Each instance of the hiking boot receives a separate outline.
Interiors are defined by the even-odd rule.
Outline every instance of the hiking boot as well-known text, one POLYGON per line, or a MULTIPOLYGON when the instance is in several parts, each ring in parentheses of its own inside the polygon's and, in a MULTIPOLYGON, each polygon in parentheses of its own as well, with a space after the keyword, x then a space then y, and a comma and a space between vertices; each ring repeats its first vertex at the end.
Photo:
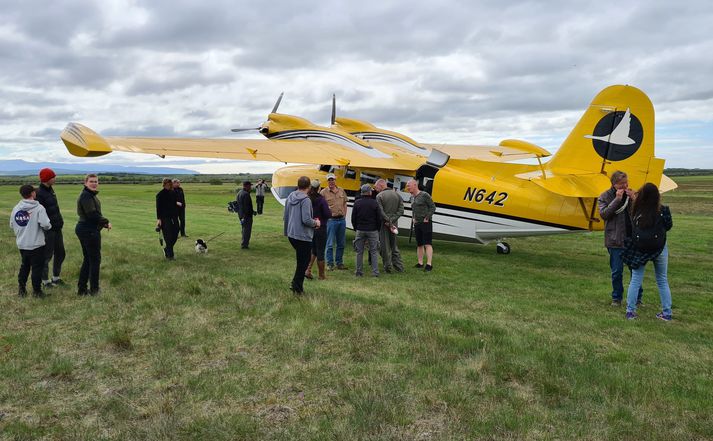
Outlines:
POLYGON ((338 270, 348 270, 348 266, 347 268, 344 264, 338 264, 337 267, 338 270))
POLYGON ((614 300, 611 302, 611 306, 618 307, 622 305, 622 300, 614 300))
POLYGON ((637 312, 627 312, 626 315, 626 319, 629 320, 634 320, 638 318, 638 315, 635 313, 637 312))
POLYGON ((672 316, 670 315, 666 315, 662 312, 660 312, 656 314, 656 318, 668 322, 672 321, 672 316))
POLYGON ((433 268, 432 265, 426 264, 423 271, 428 272, 432 271, 433 268))
POLYGON ((424 266, 424 265, 420 263, 416 263, 418 264, 414 265, 415 268, 423 268, 424 266))

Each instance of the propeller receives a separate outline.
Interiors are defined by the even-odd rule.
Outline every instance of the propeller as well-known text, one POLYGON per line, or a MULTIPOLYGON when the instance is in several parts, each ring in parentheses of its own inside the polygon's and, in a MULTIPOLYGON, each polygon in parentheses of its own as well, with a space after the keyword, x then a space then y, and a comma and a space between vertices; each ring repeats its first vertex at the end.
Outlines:
MULTIPOLYGON (((231 132, 236 132, 236 133, 240 132, 253 131, 258 131, 263 132, 263 130, 267 130, 264 127, 260 126, 259 127, 245 128, 235 128, 231 129, 231 132)), ((272 113, 276 113, 284 94, 284 92, 282 92, 279 96, 271 112, 272 113)))
POLYGON ((332 105, 331 121, 331 125, 334 125, 336 122, 336 98, 335 94, 333 94, 332 105))

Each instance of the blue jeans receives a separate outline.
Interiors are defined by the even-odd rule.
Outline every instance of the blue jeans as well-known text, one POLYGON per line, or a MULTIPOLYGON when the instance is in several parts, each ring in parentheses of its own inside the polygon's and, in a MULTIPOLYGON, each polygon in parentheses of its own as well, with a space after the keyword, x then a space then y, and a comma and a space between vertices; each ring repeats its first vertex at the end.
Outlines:
MULTIPOLYGON (((624 263, 622 257, 624 252, 624 248, 607 248, 610 256, 610 262, 612 285, 612 301, 622 301, 624 289, 623 288, 623 275, 624 263)), ((643 292, 643 288, 640 282, 639 287, 637 302, 641 302, 643 292)))
MULTIPOLYGON (((666 245, 661 254, 653 260, 656 280, 659 292, 662 309, 663 314, 669 316, 672 314, 671 307, 672 304, 671 293, 667 278, 668 254, 668 249, 666 245)), ((638 268, 632 270, 632 276, 627 295, 627 312, 636 312, 636 294, 643 280, 646 265, 643 265, 638 268)))
POLYGON ((336 241, 336 264, 339 265, 343 264, 343 257, 346 239, 346 221, 344 217, 340 219, 329 219, 327 223, 326 259, 328 265, 333 265, 335 264, 333 247, 336 241))

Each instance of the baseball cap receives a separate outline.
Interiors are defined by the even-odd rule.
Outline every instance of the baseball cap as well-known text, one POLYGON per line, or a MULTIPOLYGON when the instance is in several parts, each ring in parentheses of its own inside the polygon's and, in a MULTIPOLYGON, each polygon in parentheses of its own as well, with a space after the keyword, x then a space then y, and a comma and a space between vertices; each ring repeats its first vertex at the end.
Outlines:
POLYGON ((331 173, 330 173, 328 174, 327 174, 326 178, 327 180, 334 179, 336 180, 336 178, 335 174, 331 173))
POLYGON ((361 194, 367 194, 371 193, 372 189, 368 184, 365 184, 361 186, 361 194))

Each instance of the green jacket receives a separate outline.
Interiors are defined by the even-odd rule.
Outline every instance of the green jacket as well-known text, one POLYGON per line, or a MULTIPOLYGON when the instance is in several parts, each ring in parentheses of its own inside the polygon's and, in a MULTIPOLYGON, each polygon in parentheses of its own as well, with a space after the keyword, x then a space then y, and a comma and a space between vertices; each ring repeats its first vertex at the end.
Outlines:
POLYGON ((430 195, 424 191, 420 191, 416 196, 412 198, 412 214, 415 224, 423 223, 426 218, 431 223, 432 217, 436 210, 436 207, 430 195))

